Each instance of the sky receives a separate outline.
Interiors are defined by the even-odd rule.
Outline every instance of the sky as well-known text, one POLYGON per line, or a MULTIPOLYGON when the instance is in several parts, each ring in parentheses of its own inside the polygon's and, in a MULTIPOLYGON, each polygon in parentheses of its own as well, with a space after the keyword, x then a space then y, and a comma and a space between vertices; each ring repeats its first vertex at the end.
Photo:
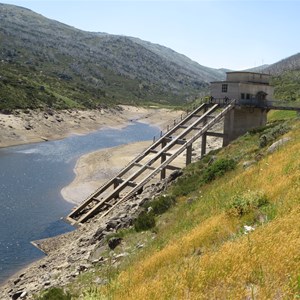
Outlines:
POLYGON ((259 66, 263 64, 271 64, 299 52, 300 44, 299 34, 300 30, 300 0, 175 0, 138 0, 132 1, 122 0, 12 0, 0 0, 1 3, 12 4, 28 8, 44 16, 86 31, 99 32, 137 37, 141 39, 165 46, 185 55, 202 65, 214 68, 225 68, 233 70, 241 70, 259 66))

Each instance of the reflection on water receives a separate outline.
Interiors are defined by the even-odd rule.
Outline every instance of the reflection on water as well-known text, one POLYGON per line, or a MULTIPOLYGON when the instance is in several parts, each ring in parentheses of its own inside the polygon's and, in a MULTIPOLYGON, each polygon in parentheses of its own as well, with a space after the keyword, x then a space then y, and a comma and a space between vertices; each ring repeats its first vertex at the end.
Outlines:
POLYGON ((43 256, 41 252, 31 245, 30 241, 48 237, 63 233, 74 229, 60 219, 68 214, 73 205, 63 200, 59 190, 71 182, 74 176, 73 169, 77 158, 84 154, 98 149, 116 146, 122 144, 150 139, 158 133, 158 129, 142 123, 134 123, 122 130, 112 129, 107 129, 86 135, 75 135, 63 140, 0 149, 0 282, 4 281, 12 273, 34 260, 43 256))

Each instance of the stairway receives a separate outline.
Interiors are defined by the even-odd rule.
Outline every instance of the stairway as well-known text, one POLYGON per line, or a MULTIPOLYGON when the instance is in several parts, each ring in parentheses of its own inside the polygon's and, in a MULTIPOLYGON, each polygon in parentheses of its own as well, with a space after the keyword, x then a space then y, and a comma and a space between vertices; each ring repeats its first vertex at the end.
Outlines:
POLYGON ((88 197, 85 201, 72 211, 65 219, 73 225, 78 225, 84 223, 97 214, 101 214, 102 218, 121 203, 129 199, 136 194, 142 191, 143 187, 151 180, 155 177, 160 174, 160 178, 164 179, 168 170, 172 171, 181 169, 171 164, 179 155, 186 151, 186 165, 191 164, 192 154, 192 144, 202 136, 202 154, 205 154, 206 142, 206 136, 210 135, 222 137, 221 133, 208 132, 216 124, 234 107, 234 100, 226 105, 214 104, 204 103, 189 114, 177 124, 176 124, 149 147, 138 156, 114 177, 88 197))

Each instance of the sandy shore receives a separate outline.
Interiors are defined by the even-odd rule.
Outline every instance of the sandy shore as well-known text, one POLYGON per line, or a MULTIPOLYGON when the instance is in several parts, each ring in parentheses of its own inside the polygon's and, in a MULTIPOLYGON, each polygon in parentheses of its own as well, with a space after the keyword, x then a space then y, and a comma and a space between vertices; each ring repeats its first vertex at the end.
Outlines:
MULTIPOLYGON (((75 175, 75 179, 67 186, 63 188, 61 192, 63 196, 67 201, 79 204, 108 180, 114 176, 131 161, 146 148, 151 145, 152 141, 147 141, 143 142, 139 142, 96 151, 82 156, 79 158, 74 169, 75 175)), ((207 137, 207 152, 213 149, 221 148, 222 144, 222 139, 214 137, 207 137)), ((193 160, 197 160, 199 157, 201 152, 200 145, 201 140, 194 142, 193 149, 193 160)), ((182 168, 185 166, 185 153, 182 153, 176 160, 175 166, 182 168)), ((166 124, 160 121, 156 123, 161 126, 166 124)), ((166 116, 165 114, 165 119, 169 119, 166 116)))
MULTIPOLYGON (((88 196, 108 180, 114 176, 140 153, 146 148, 151 145, 152 141, 144 141, 101 150, 86 154, 79 158, 74 169, 75 179, 61 191, 63 197, 68 201, 77 204, 83 201, 88 196)), ((125 115, 130 116, 129 120, 137 120, 141 122, 145 122, 159 127, 162 131, 174 123, 174 119, 180 120, 179 119, 183 113, 182 111, 175 111, 164 109, 148 109, 128 107, 123 107, 125 115)))
POLYGON ((162 120, 167 113, 167 120, 178 118, 181 112, 163 109, 148 109, 139 107, 121 106, 117 109, 106 108, 95 110, 65 110, 61 111, 49 110, 24 110, 26 111, 16 110, 12 115, 0 114, 0 147, 5 147, 36 142, 59 139, 63 138, 71 134, 82 134, 97 130, 101 128, 108 127, 121 128, 127 125, 129 121, 137 120, 161 126, 164 122, 162 120))
POLYGON ((66 200, 77 204, 83 201, 88 196, 108 180, 116 174, 144 149, 150 145, 152 141, 146 141, 144 142, 140 142, 119 146, 98 151, 87 154, 79 158, 74 169, 76 176, 72 183, 66 187, 62 189, 61 193, 66 200))

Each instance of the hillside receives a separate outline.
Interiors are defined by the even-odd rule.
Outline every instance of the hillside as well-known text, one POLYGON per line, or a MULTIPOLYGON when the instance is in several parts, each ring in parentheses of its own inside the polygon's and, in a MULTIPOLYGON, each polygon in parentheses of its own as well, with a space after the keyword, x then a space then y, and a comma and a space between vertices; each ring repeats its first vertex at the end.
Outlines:
POLYGON ((268 67, 265 71, 269 72, 274 75, 273 78, 272 83, 275 87, 275 96, 277 99, 291 101, 300 101, 300 53, 297 54, 282 60, 268 67))
POLYGON ((287 58, 283 59, 278 62, 268 66, 265 69, 264 67, 264 72, 271 73, 269 74, 275 75, 279 75, 286 71, 289 71, 300 70, 300 53, 298 53, 296 54, 291 56, 287 58))
POLYGON ((183 55, 165 47, 140 40, 135 38, 98 33, 86 32, 46 18, 27 9, 10 5, 0 4, 0 56, 1 66, 0 89, 0 109, 22 108, 27 107, 34 108, 47 106, 57 108, 82 107, 96 107, 100 105, 116 103, 137 104, 146 103, 181 104, 193 99, 206 91, 209 81, 223 79, 224 72, 204 67, 192 61, 183 55))
POLYGON ((151 233, 146 231, 137 233, 132 229, 113 235, 122 238, 121 245, 103 255, 103 262, 108 257, 110 263, 101 263, 94 269, 82 273, 76 281, 67 288, 76 300, 79 295, 84 299, 223 299, 297 299, 300 295, 299 251, 300 245, 300 219, 299 176, 300 144, 299 119, 293 119, 277 121, 276 113, 269 116, 271 121, 268 126, 247 134, 220 151, 215 151, 200 161, 187 167, 184 174, 167 192, 165 196, 155 200, 152 205, 156 224, 151 233), (161 214, 165 209, 162 203, 162 198, 167 199, 176 198, 176 203, 167 213, 161 214), (275 150, 269 146, 283 137, 290 138, 288 142, 275 150), (267 146, 259 143, 262 135, 269 137, 267 146), (120 260, 115 263, 114 257, 124 257, 120 260))

